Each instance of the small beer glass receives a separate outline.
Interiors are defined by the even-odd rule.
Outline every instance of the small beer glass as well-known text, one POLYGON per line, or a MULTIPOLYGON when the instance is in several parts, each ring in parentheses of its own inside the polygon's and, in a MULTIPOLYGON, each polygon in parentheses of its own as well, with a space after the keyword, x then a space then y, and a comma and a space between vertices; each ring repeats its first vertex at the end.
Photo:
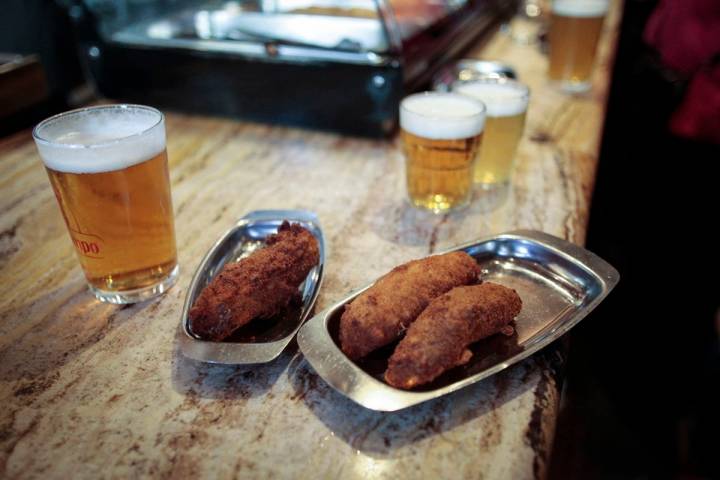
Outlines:
POLYGON ((474 163, 482 140, 485 120, 485 107, 482 102, 456 93, 424 92, 406 97, 400 104, 400 122, 402 143, 406 161, 406 182, 409 199, 414 206, 437 213, 441 213, 467 206, 472 196, 474 163))
POLYGON ((474 171, 474 182, 484 189, 489 189, 510 184, 516 150, 523 133, 529 98, 529 89, 525 84, 506 78, 487 78, 471 80, 466 82, 456 82, 453 86, 453 91, 480 100, 486 105, 487 115, 482 145, 474 171))
POLYGON ((549 68, 549 77, 551 81, 558 83, 563 90, 571 92, 583 92, 589 90, 591 86, 591 77, 597 46, 605 16, 609 7, 609 0, 554 0, 552 6, 549 36, 550 49, 549 68))
POLYGON ((35 127, 33 135, 90 289, 99 300, 112 303, 133 303, 157 296, 172 286, 177 279, 178 270, 174 225, 167 157, 164 118, 162 113, 154 108, 137 105, 104 105, 70 111, 48 118, 35 127))

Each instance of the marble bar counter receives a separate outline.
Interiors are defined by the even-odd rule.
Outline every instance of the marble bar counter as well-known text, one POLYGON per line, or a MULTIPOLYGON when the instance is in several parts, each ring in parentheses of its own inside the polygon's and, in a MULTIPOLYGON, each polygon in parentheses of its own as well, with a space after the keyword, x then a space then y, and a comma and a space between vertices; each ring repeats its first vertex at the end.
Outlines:
POLYGON ((204 253, 235 220, 250 211, 261 209, 305 209, 317 212, 329 245, 325 276, 317 311, 402 262, 473 239, 518 228, 539 229, 580 244, 584 242, 621 7, 615 3, 605 24, 592 92, 574 97, 555 90, 546 80, 547 56, 535 45, 521 45, 499 32, 468 56, 509 62, 532 90, 527 126, 519 151, 514 185, 503 194, 481 197, 462 213, 439 216, 420 214, 405 203, 404 167, 398 139, 372 140, 232 120, 168 113, 167 120, 168 149, 181 273, 178 284, 155 301, 123 306, 100 303, 90 294, 29 130, 0 140, 0 478, 281 478, 296 479, 543 478, 547 472, 560 396, 563 348, 551 347, 492 377, 445 397, 394 413, 370 412, 338 394, 313 372, 294 343, 274 362, 259 366, 217 366, 193 362, 179 354, 176 337, 186 288, 204 253))

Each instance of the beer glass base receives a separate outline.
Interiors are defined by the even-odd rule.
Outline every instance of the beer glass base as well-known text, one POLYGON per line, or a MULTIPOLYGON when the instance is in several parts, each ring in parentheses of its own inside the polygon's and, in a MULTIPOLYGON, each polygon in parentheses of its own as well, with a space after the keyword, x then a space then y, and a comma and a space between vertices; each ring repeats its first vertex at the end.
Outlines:
POLYGON ((482 192, 492 192, 506 189, 510 186, 510 182, 508 179, 507 181, 490 183, 478 182, 475 183, 475 187, 482 192))
POLYGON ((108 291, 99 289, 90 285, 89 288, 96 298, 101 301, 114 304, 130 304, 145 301, 157 297, 169 289, 175 284, 179 274, 179 267, 177 264, 170 272, 166 278, 157 284, 146 287, 131 290, 117 291, 108 291))
POLYGON ((588 81, 586 82, 569 82, 559 82, 559 88, 563 91, 569 93, 584 93, 590 90, 592 86, 592 83, 588 81))
POLYGON ((455 212, 466 209, 470 204, 469 200, 461 203, 450 206, 446 206, 441 204, 429 204, 426 202, 419 202, 410 200, 410 203, 412 206, 421 211, 428 212, 437 215, 445 214, 455 212))

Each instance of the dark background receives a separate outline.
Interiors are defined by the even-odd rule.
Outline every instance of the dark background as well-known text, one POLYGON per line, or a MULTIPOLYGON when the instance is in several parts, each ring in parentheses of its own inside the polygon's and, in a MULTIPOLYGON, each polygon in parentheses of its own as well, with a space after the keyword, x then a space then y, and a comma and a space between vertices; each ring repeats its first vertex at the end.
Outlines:
POLYGON ((642 42, 642 31, 657 1, 627 0, 613 77, 586 246, 615 266, 622 273, 619 285, 599 308, 572 331, 563 404, 553 453, 551 478, 612 478, 627 479, 658 478, 720 478, 720 292, 718 252, 720 245, 716 232, 720 218, 720 149, 715 145, 681 139, 669 134, 667 123, 685 91, 686 80, 663 67, 656 54, 642 42))
POLYGON ((27 107, 7 118, 0 119, 0 136, 31 126, 50 115, 78 106, 72 102, 73 91, 83 84, 83 76, 78 58, 70 20, 65 9, 53 0, 0 0, 0 53, 7 53, 28 55, 35 54, 39 56, 47 82, 48 94, 44 101, 27 107))

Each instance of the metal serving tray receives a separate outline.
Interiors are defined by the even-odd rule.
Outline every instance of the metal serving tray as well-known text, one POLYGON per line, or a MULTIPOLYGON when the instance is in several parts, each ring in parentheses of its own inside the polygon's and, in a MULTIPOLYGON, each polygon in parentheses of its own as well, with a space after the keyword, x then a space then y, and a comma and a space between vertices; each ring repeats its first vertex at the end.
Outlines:
POLYGON ((376 411, 396 411, 446 394, 477 382, 506 368, 536 352, 568 331, 597 306, 619 281, 619 274, 612 266, 591 252, 556 237, 537 231, 519 230, 465 244, 447 251, 463 250, 475 258, 482 269, 482 279, 516 289, 523 302, 523 308, 515 323, 516 333, 512 336, 496 335, 472 345, 473 356, 469 363, 446 372, 430 384, 408 391, 397 389, 384 383, 382 377, 394 344, 371 354, 357 363, 349 360, 340 349, 337 335, 339 320, 346 305, 371 285, 353 293, 309 320, 298 333, 298 345, 317 373, 332 387, 359 404, 376 411))
POLYGON ((321 286, 325 259, 325 246, 323 234, 316 215, 310 212, 293 210, 252 211, 241 219, 217 241, 201 262, 188 289, 183 309, 179 337, 180 350, 186 357, 205 362, 227 364, 247 364, 264 363, 274 360, 288 345, 304 322, 311 314, 321 286), (247 256, 263 246, 266 238, 275 233, 284 220, 299 224, 310 231, 318 241, 320 258, 318 265, 313 268, 300 286, 301 302, 273 319, 257 319, 242 327, 227 340, 220 342, 204 341, 195 336, 190 329, 188 314, 191 307, 202 290, 228 262, 233 262, 247 256))

